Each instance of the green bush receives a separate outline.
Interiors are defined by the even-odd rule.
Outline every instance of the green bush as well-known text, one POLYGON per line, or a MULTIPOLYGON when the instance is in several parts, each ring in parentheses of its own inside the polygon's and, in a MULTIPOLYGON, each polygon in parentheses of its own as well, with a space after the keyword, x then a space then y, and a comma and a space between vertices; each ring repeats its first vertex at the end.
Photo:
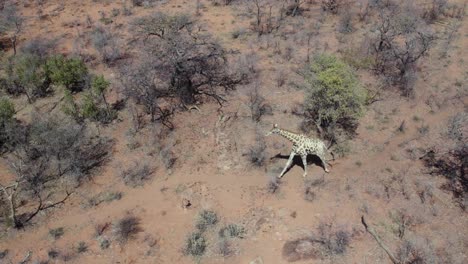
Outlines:
POLYGON ((364 107, 367 97, 366 90, 361 86, 357 77, 353 69, 335 56, 326 54, 320 54, 315 57, 306 74, 307 85, 305 89, 305 99, 304 104, 306 116, 306 121, 318 126, 330 139, 335 139, 337 135, 343 132, 347 135, 352 135, 355 131, 357 127, 357 120, 364 112, 364 107))
POLYGON ((69 89, 65 91, 64 101, 62 107, 62 111, 66 114, 74 118, 77 122, 81 122, 84 119, 89 119, 95 121, 99 121, 103 123, 108 123, 117 117, 115 110, 111 109, 105 98, 105 92, 110 84, 103 76, 93 77, 91 84, 91 90, 85 92, 80 103, 76 103, 69 89))
POLYGON ((81 106, 81 114, 83 118, 91 119, 93 120, 97 120, 100 113, 100 110, 96 103, 94 99, 93 94, 89 93, 85 93, 81 106))
POLYGON ((50 91, 50 86, 51 82, 46 70, 45 63, 39 56, 31 54, 20 54, 22 55, 12 56, 6 60, 5 75, 3 79, 4 81, 3 89, 8 93, 13 94, 18 94, 25 93, 27 96, 30 103, 36 98, 46 96, 50 91))
POLYGON ((13 103, 6 97, 2 97, 1 99, 0 97, 0 124, 3 124, 12 120, 15 113, 15 108, 13 103))
POLYGON ((86 66, 82 60, 77 58, 66 58, 60 55, 54 56, 48 59, 46 63, 48 73, 53 83, 58 85, 62 85, 66 88, 71 91, 79 91, 83 89, 85 85, 88 74, 88 70, 86 66))

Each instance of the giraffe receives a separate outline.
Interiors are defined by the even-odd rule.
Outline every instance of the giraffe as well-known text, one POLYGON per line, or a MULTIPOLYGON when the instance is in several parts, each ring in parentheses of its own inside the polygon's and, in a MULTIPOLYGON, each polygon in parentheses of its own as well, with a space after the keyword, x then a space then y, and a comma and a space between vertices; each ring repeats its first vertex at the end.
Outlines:
POLYGON ((302 134, 298 134, 285 130, 279 128, 277 124, 274 124, 273 129, 265 135, 268 136, 273 134, 277 134, 284 137, 293 143, 293 145, 291 153, 285 167, 284 168, 278 178, 282 178, 288 168, 292 165, 292 161, 295 155, 301 156, 304 167, 304 172, 303 177, 306 177, 307 173, 307 155, 310 154, 318 156, 322 163, 324 168, 325 172, 329 173, 329 170, 326 163, 325 156, 327 154, 328 150, 324 142, 319 139, 313 138, 309 138, 302 134))

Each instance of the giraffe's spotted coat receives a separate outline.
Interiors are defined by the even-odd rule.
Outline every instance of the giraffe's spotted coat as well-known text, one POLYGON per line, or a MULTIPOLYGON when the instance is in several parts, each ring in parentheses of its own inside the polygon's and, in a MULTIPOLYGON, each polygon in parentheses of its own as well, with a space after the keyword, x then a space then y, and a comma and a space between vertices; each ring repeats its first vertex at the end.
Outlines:
POLYGON ((293 157, 297 155, 301 156, 304 166, 304 178, 307 174, 307 155, 315 155, 319 157, 323 165, 326 172, 329 172, 326 162, 325 158, 328 150, 324 142, 319 139, 306 137, 306 136, 302 134, 298 134, 285 130, 279 128, 277 124, 275 124, 272 130, 266 135, 276 134, 280 135, 291 141, 293 144, 292 150, 288 161, 285 167, 279 176, 280 179, 291 165, 293 157))

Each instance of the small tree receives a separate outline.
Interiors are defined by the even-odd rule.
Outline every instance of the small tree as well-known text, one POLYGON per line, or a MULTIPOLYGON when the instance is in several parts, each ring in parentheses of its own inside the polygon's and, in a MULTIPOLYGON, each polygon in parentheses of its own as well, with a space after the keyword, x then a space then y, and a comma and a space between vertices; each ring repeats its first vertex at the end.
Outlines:
POLYGON ((121 69, 121 79, 124 84, 124 93, 136 103, 144 106, 146 112, 151 115, 151 121, 161 120, 165 125, 172 127, 168 119, 176 107, 181 107, 188 109, 187 105, 195 104, 206 98, 214 99, 221 105, 225 100, 223 94, 234 89, 235 85, 241 82, 242 78, 236 73, 231 73, 228 69, 228 63, 225 50, 208 35, 202 34, 200 28, 195 28, 194 23, 188 15, 180 14, 172 16, 157 12, 152 15, 138 19, 134 23, 135 28, 147 52, 141 62, 121 69))
POLYGON ((80 91, 85 87, 88 74, 88 70, 86 66, 81 59, 75 58, 66 58, 60 55, 49 58, 47 61, 46 65, 48 73, 53 83, 57 84, 62 85, 67 89, 73 92, 80 91))
POLYGON ((109 142, 92 133, 83 125, 78 124, 68 119, 61 119, 56 116, 48 116, 44 117, 34 116, 32 123, 25 131, 25 136, 20 140, 15 149, 8 157, 12 170, 16 176, 12 183, 0 185, 0 189, 8 198, 11 215, 10 218, 16 228, 20 227, 35 217, 40 212, 63 203, 67 200, 71 193, 69 189, 77 186, 90 175, 91 170, 104 162, 109 151, 109 142), (18 216, 14 215, 19 205, 16 197, 20 197, 30 204, 35 205, 35 208, 27 207, 31 209, 18 216))
POLYGON ((90 119, 95 121, 99 121, 103 123, 107 123, 111 121, 116 117, 116 113, 110 107, 105 96, 105 92, 110 84, 102 75, 93 77, 91 84, 91 89, 84 94, 81 102, 77 104, 70 91, 68 90, 65 91, 64 102, 62 106, 62 109, 64 113, 74 118, 77 122, 81 122, 85 119, 90 119))
POLYGON ((8 59, 5 81, 7 84, 6 91, 10 93, 23 93, 27 96, 29 103, 33 102, 35 98, 45 96, 51 92, 50 87, 51 81, 46 70, 45 63, 40 57, 33 54, 20 54, 19 56, 15 56, 8 59))
POLYGON ((0 11, 0 35, 6 34, 10 36, 9 37, 14 53, 15 56, 17 52, 17 44, 18 36, 21 32, 24 19, 17 14, 17 8, 13 5, 5 5, 0 11))
POLYGON ((416 66, 418 61, 427 54, 435 39, 431 31, 423 21, 413 14, 418 12, 411 4, 407 4, 404 8, 397 6, 391 6, 380 10, 371 45, 371 52, 374 57, 375 64, 374 67, 377 73, 381 74, 386 77, 390 84, 397 85, 405 96, 411 96, 413 93, 413 87, 416 76, 416 66))
POLYGON ((330 140, 336 140, 340 130, 349 136, 353 134, 357 127, 357 120, 363 113, 367 95, 365 90, 361 86, 355 73, 350 67, 333 55, 321 54, 314 57, 313 61, 306 74, 307 85, 305 89, 306 98, 304 102, 305 112, 307 117, 306 122, 312 122, 330 140))

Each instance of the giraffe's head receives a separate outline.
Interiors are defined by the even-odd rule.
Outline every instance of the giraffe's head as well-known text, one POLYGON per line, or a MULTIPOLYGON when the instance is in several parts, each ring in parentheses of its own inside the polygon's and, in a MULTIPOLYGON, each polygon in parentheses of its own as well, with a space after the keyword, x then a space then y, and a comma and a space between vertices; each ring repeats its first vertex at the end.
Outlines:
POLYGON ((265 136, 269 136, 270 135, 279 133, 280 129, 279 130, 278 124, 274 124, 272 129, 267 133, 266 134, 265 136))

